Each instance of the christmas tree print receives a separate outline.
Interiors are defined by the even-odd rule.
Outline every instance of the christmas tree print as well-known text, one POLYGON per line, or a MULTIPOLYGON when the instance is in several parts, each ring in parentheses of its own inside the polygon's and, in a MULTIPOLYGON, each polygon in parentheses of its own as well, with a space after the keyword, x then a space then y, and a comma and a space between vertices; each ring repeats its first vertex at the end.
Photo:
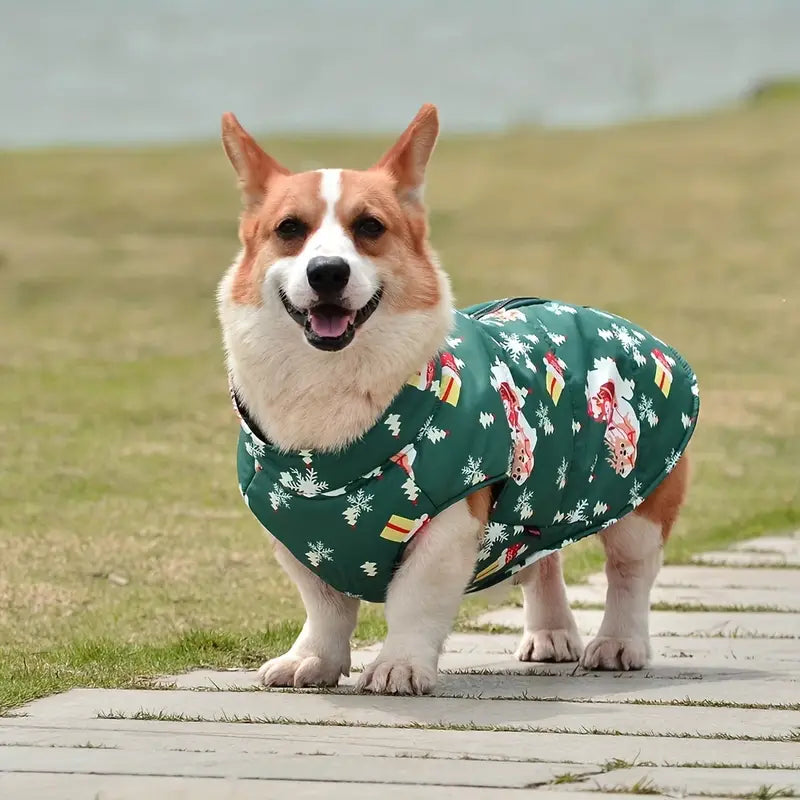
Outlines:
POLYGON ((563 457, 557 469, 556 484, 559 489, 564 489, 566 485, 567 479, 568 464, 566 458, 563 457))
POLYGON ((592 512, 592 516, 595 517, 601 516, 608 511, 608 506, 605 502, 597 501, 594 506, 592 512))
POLYGON ((446 431, 432 424, 435 416, 431 415, 425 420, 417 435, 417 440, 424 438, 435 444, 448 436, 446 431))
POLYGON ((578 313, 574 307, 554 302, 547 302, 543 307, 557 316, 559 316, 565 313, 567 314, 574 315, 578 313))
POLYGON ((650 427, 655 427, 658 423, 659 419, 657 415, 654 411, 652 399, 644 394, 639 398, 638 409, 639 415, 646 420, 650 427))
POLYGON ((482 459, 469 456, 467 462, 461 470, 465 485, 475 485, 487 479, 487 477, 482 470, 482 459))
POLYGON ((333 549, 325 546, 323 542, 318 541, 314 543, 308 542, 309 551, 305 554, 310 564, 315 567, 319 567, 323 561, 327 561, 332 562, 333 549))
POLYGON ((539 322, 539 326, 544 332, 547 337, 554 346, 559 346, 565 343, 567 338, 565 335, 551 332, 540 320, 539 322))
POLYGON ((676 465, 680 457, 680 453, 676 453, 675 449, 673 448, 670 453, 665 459, 665 469, 668 473, 672 471, 676 465))
POLYGON ((486 412, 481 412, 479 416, 479 424, 485 429, 489 427, 494 422, 495 418, 494 414, 486 412))
POLYGON ((374 495, 366 493, 364 489, 359 489, 353 494, 346 496, 347 507, 342 513, 346 521, 351 527, 355 527, 358 519, 362 513, 367 513, 371 511, 372 507, 371 503, 374 499, 374 495))
POLYGON ((377 566, 375 562, 368 561, 363 563, 360 567, 367 577, 375 577, 377 574, 377 566))
POLYGON ((307 466, 311 465, 313 458, 313 454, 311 450, 301 450, 297 453, 302 459, 305 465, 307 466))
POLYGON ((687 414, 683 413, 681 415, 681 424, 683 425, 684 429, 688 429, 692 423, 692 419, 687 414))
POLYGON ((582 499, 576 503, 575 508, 565 513, 560 511, 555 514, 553 521, 554 524, 562 522, 566 520, 568 524, 573 524, 581 522, 587 522, 588 520, 586 515, 588 506, 588 500, 582 499))
POLYGON ((395 438, 399 437, 401 423, 399 414, 394 413, 388 415, 384 423, 389 429, 393 437, 395 438))
POLYGON ((277 511, 281 508, 290 508, 290 495, 280 486, 276 484, 271 489, 268 494, 270 504, 273 510, 277 511))
POLYGON ((420 491, 414 480, 413 476, 409 475, 402 485, 402 488, 408 500, 415 504, 417 503, 420 491))
POLYGON ((575 434, 579 433, 581 429, 581 423, 577 420, 572 420, 571 427, 572 433, 575 434))
POLYGON ((540 401, 535 412, 538 424, 542 429, 545 435, 549 436, 553 433, 555 429, 551 422, 548 410, 542 402, 540 401))
POLYGON ((514 509, 516 513, 518 513, 521 519, 528 519, 533 516, 534 511, 532 505, 533 493, 531 490, 523 489, 517 499, 514 509))
POLYGON ((246 452, 253 458, 262 457, 265 455, 265 445, 254 438, 250 441, 245 443, 246 452))
POLYGON ((295 468, 289 471, 281 472, 280 477, 281 484, 285 487, 304 497, 313 497, 327 490, 328 486, 327 482, 320 481, 315 469, 308 467, 305 473, 301 473, 299 469, 295 468))
POLYGON ((635 478, 629 492, 629 496, 628 501, 634 510, 644 501, 640 494, 643 485, 635 478))

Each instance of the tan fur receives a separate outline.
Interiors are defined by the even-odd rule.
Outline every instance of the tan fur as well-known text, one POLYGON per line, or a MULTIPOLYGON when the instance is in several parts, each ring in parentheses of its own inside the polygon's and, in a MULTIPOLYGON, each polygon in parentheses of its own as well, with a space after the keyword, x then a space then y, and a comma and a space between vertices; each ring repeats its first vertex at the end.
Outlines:
POLYGON ((673 469, 665 479, 644 501, 637 509, 638 514, 660 525, 662 540, 666 543, 687 494, 690 475, 690 465, 688 454, 684 453, 673 469))

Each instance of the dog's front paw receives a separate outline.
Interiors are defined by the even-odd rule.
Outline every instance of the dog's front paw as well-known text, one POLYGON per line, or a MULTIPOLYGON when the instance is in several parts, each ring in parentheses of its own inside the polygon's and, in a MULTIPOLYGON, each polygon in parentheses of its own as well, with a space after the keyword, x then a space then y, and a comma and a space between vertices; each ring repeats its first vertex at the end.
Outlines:
POLYGON ((563 629, 525 631, 515 654, 517 659, 524 662, 565 662, 576 661, 580 658, 583 648, 580 636, 576 630, 563 629))
POLYGON ((622 638, 598 636, 587 646, 580 663, 584 669, 618 670, 638 670, 643 668, 647 665, 650 653, 649 643, 647 639, 638 637, 622 638))
POLYGON ((436 663, 432 664, 413 658, 384 659, 380 657, 365 668, 356 686, 356 691, 398 695, 421 695, 430 693, 436 683, 437 671, 436 663))
POLYGON ((266 687, 292 687, 297 688, 317 686, 336 686, 339 681, 340 675, 347 672, 349 668, 334 660, 324 659, 315 655, 302 656, 287 653, 264 663, 257 673, 258 681, 266 687))

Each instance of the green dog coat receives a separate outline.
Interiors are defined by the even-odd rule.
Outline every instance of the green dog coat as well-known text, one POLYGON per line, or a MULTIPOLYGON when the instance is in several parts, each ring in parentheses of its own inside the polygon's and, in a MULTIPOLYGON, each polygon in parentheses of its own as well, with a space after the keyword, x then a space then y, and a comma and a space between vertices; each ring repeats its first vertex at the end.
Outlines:
POLYGON ((341 452, 282 452, 269 443, 255 426, 242 402, 232 393, 241 421, 237 458, 239 486, 246 503, 264 527, 324 581, 342 593, 380 603, 407 546, 440 511, 484 486, 493 487, 493 500, 469 593, 495 584, 547 554, 610 525, 639 506, 675 466, 695 428, 699 406, 696 376, 681 355, 651 334, 620 317, 593 309, 534 298, 516 298, 478 305, 455 312, 454 326, 443 350, 406 384, 380 419, 356 442, 341 452))

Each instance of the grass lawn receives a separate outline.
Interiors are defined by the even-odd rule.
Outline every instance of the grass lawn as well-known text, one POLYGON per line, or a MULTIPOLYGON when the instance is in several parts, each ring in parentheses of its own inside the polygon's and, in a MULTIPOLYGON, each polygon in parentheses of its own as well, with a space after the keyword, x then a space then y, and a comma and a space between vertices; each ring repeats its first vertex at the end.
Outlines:
MULTIPOLYGON (((0 671, 0 711, 39 695, 77 685, 127 685, 147 675, 199 665, 254 665, 287 647, 303 617, 298 596, 273 561, 268 544, 238 496, 234 465, 236 426, 229 404, 214 308, 215 283, 235 253, 238 200, 232 172, 217 143, 136 150, 77 149, 0 155, 0 671)), ((683 350, 699 374, 703 409, 693 451, 695 478, 688 506, 666 554, 669 561, 685 560, 692 552, 800 522, 800 230, 800 99, 792 92, 711 116, 581 132, 518 131, 505 136, 443 139, 428 178, 434 240, 463 303, 512 294, 535 294, 599 306, 634 319, 683 350)), ((365 166, 381 152, 385 140, 306 139, 269 142, 271 151, 291 167, 365 166)), ((587 543, 568 550, 569 574, 574 578, 599 565, 597 545, 587 543)), ((382 631, 379 613, 368 608, 358 634, 367 639, 382 631)))

